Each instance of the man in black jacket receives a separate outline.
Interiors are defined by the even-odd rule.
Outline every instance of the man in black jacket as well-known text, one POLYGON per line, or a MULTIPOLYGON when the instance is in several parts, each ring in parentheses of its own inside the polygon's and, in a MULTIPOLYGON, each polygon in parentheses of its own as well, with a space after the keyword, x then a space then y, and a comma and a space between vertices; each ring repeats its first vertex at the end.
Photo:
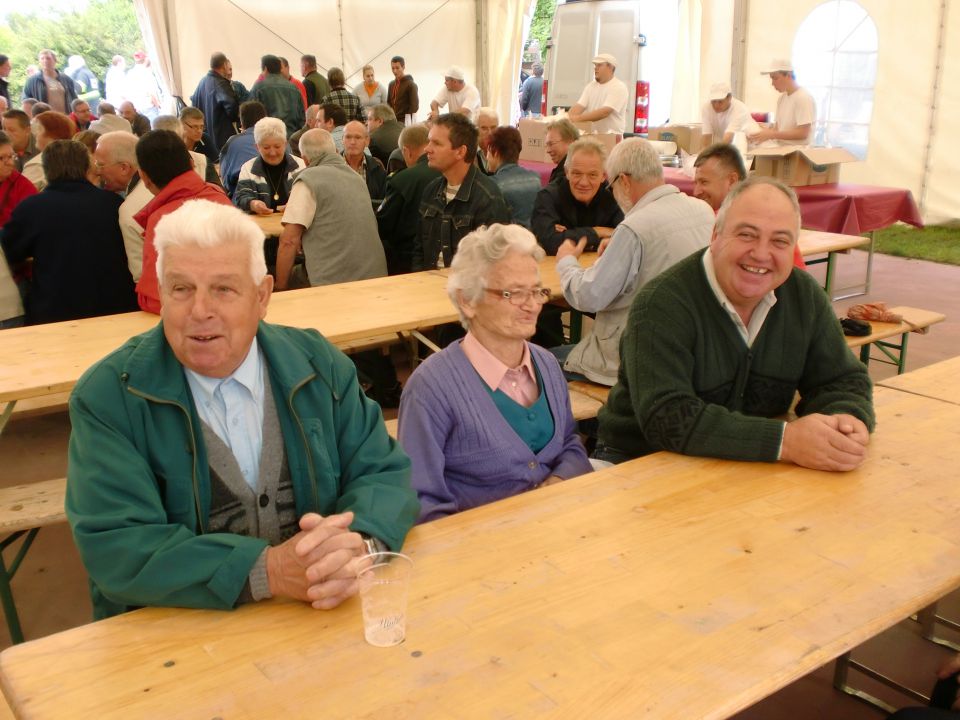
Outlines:
POLYGON ((468 118, 458 113, 447 113, 439 116, 429 131, 427 148, 428 166, 442 172, 442 177, 436 179, 425 188, 420 208, 420 219, 412 260, 413 270, 428 270, 439 266, 442 257, 442 267, 449 267, 460 240, 471 231, 482 225, 511 222, 511 214, 498 186, 474 165, 478 142, 478 130, 468 118))
POLYGON ((549 255, 555 255, 560 245, 568 239, 577 244, 582 237, 587 237, 587 251, 596 251, 602 240, 609 238, 618 224, 623 220, 623 213, 610 191, 605 179, 604 166, 606 151, 600 143, 583 137, 570 146, 565 165, 566 180, 548 183, 538 194, 534 206, 531 225, 537 240, 549 255))
POLYGON ((386 253, 388 274, 393 275, 412 272, 412 255, 417 232, 421 200, 426 186, 441 177, 440 171, 428 166, 427 150, 428 132, 425 126, 415 125, 403 129, 400 135, 399 144, 406 168, 387 178, 385 199, 377 211, 378 231, 386 253))
POLYGON ((237 133, 236 125, 239 121, 239 103, 235 92, 230 82, 232 75, 232 65, 223 52, 217 52, 211 56, 209 72, 201 80, 191 98, 191 104, 202 112, 205 119, 206 132, 212 146, 209 155, 216 159, 228 138, 237 133))

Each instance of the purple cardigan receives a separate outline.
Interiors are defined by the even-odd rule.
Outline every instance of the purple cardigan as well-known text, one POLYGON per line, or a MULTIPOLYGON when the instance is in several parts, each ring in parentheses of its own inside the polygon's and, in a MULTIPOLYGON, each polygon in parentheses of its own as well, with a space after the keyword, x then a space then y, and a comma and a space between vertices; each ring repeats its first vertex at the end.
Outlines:
POLYGON ((539 453, 533 453, 510 426, 495 405, 487 388, 463 352, 459 341, 428 358, 411 376, 404 389, 399 410, 398 440, 412 460, 412 485, 419 495, 421 506, 419 522, 428 521, 530 490, 552 475, 567 479, 592 470, 576 430, 570 405, 568 388, 555 356, 535 345, 528 346, 540 374, 554 421, 554 435, 539 453))

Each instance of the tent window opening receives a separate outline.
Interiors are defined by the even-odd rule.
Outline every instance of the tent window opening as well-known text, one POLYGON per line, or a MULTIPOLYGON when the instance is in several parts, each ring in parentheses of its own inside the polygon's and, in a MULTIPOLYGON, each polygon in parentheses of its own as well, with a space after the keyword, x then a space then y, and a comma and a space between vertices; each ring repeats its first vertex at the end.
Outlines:
POLYGON ((814 131, 814 144, 844 147, 861 160, 866 158, 877 68, 878 36, 876 25, 866 10, 855 0, 830 0, 814 8, 801 24, 795 36, 793 47, 793 61, 798 81, 816 99, 817 119, 814 131))

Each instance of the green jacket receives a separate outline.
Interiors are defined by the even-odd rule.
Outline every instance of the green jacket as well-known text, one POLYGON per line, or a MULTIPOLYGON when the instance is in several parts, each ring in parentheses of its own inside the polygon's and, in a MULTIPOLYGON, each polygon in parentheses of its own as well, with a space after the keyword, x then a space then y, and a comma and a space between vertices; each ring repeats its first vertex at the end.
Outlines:
MULTIPOLYGON (((252 537, 206 532, 209 516, 210 486, 208 462, 197 413, 182 367, 165 339, 162 325, 134 338, 83 374, 70 399, 71 434, 65 507, 77 546, 89 574, 95 619, 147 605, 227 609, 233 607, 267 541, 252 537)), ((409 481, 410 461, 386 432, 379 407, 362 394, 353 364, 316 332, 260 323, 257 339, 268 366, 299 516, 309 511, 327 515, 352 509, 356 516, 351 529, 378 537, 394 550, 399 549, 420 508, 409 481)))
POLYGON ((862 420, 872 432, 875 423, 871 380, 864 365, 850 352, 826 294, 809 274, 795 268, 775 293, 777 299, 752 346, 748 348, 708 284, 702 262, 704 249, 675 264, 643 287, 634 299, 621 341, 618 379, 599 415, 599 441, 633 458, 662 449, 689 455, 758 461, 777 461, 785 422, 775 418, 786 413, 798 391, 797 415, 848 413, 862 420))

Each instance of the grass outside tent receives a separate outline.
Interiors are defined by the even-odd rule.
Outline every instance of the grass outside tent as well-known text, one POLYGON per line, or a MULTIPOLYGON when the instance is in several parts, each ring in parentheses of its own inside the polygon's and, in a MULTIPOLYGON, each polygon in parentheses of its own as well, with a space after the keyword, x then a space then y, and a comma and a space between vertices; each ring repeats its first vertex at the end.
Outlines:
POLYGON ((960 265, 960 227, 931 226, 919 229, 906 225, 896 225, 877 232, 876 252, 895 256, 927 260, 945 264, 960 265))

